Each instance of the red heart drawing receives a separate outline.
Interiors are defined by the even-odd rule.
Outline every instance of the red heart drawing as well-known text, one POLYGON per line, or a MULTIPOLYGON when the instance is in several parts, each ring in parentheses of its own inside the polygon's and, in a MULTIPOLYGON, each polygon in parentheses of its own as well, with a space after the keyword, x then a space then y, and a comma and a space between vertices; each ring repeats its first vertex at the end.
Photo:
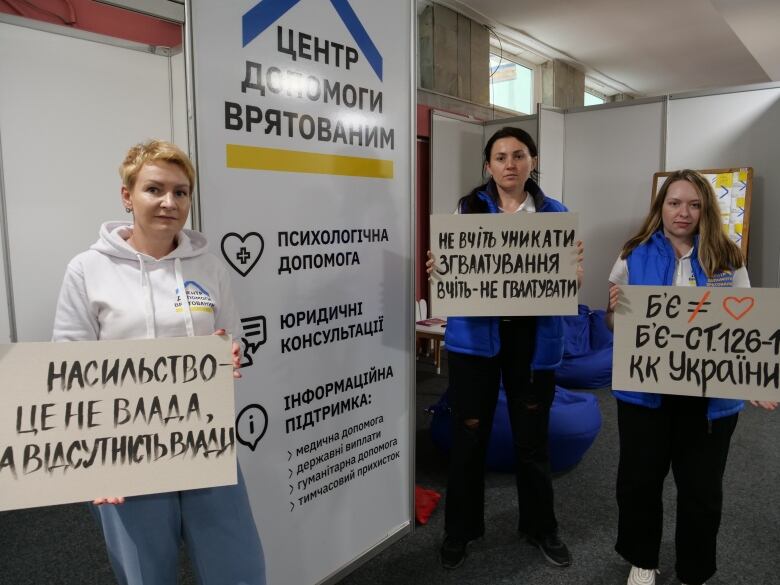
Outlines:
POLYGON ((723 307, 728 314, 736 320, 740 320, 744 316, 753 308, 755 301, 753 297, 745 297, 739 298, 731 296, 724 298, 723 307), (735 310, 730 309, 729 304, 736 305, 735 310), (742 306, 744 302, 747 306, 742 306))

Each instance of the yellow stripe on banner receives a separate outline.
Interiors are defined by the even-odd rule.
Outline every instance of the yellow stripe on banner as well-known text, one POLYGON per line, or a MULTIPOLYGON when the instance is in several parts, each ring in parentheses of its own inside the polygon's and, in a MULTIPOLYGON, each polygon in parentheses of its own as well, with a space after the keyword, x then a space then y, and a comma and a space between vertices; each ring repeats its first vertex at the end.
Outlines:
POLYGON ((310 152, 226 144, 226 163, 228 168, 323 174, 391 179, 394 173, 394 162, 390 160, 323 154, 310 152))

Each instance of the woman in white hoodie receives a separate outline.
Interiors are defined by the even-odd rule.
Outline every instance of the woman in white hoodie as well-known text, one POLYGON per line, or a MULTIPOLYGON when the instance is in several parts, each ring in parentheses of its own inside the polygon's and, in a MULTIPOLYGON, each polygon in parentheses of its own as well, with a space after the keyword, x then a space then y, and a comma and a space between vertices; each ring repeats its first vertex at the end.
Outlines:
MULTIPOLYGON (((133 222, 108 222, 102 225, 99 240, 69 263, 58 301, 53 336, 53 341, 137 339, 233 333, 239 335, 240 325, 226 270, 217 258, 207 252, 206 238, 198 232, 183 229, 189 213, 195 173, 188 156, 172 143, 154 140, 131 148, 119 169, 122 180, 121 197, 125 210, 133 215, 133 222)), ((132 497, 105 497, 92 502, 101 525, 113 569, 121 585, 176 585, 181 540, 186 543, 199 582, 204 585, 265 585, 265 566, 262 548, 251 512, 240 469, 238 485, 132 497)), ((239 346, 234 342, 233 355, 238 378, 239 346)))

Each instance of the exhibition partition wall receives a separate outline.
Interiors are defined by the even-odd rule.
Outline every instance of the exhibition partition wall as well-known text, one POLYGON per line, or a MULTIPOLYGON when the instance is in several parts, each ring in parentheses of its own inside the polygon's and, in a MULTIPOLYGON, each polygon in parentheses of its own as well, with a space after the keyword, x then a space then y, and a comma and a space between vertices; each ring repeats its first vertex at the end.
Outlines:
POLYGON ((116 170, 130 145, 151 137, 174 140, 187 149, 185 128, 174 135, 175 119, 186 119, 183 96, 172 97, 172 87, 185 88, 182 57, 173 65, 171 51, 4 14, 0 16, 0 149, 0 187, 6 214, 3 230, 5 234, 4 277, 1 284, 0 337, 3 341, 50 341, 56 300, 68 260, 95 242, 102 221, 126 218, 120 200, 120 179, 116 170))
POLYGON ((237 385, 239 458, 247 484, 254 517, 264 545, 269 583, 307 585, 334 580, 410 531, 413 523, 413 390, 414 386, 412 245, 414 176, 414 6, 412 2, 284 0, 275 2, 244 0, 228 4, 194 0, 188 5, 202 227, 229 268, 242 319, 243 378, 237 385))
MULTIPOLYGON (((430 199, 430 213, 435 214, 454 213, 460 197, 482 181, 481 153, 483 148, 484 130, 482 122, 447 113, 431 111, 431 153, 430 172, 431 180, 430 199)), ((422 222, 428 218, 420 218, 422 222)))
POLYGON ((5 190, 3 183, 2 149, 1 134, 0 135, 0 343, 9 343, 11 340, 11 321, 13 310, 11 299, 8 294, 9 286, 9 279, 10 274, 6 271, 6 255, 7 243, 6 236, 7 236, 4 199, 3 194, 5 190))
MULTIPOLYGON (((606 302, 608 276, 611 268, 623 244, 638 227, 648 208, 653 175, 663 164, 663 126, 664 100, 660 98, 653 101, 619 107, 598 106, 568 111, 564 114, 564 149, 559 155, 563 159, 564 179, 563 200, 568 208, 579 215, 579 238, 585 243, 584 284, 580 292, 580 302, 594 308, 603 308, 606 302)), ((556 157, 543 145, 545 160, 556 157)))
POLYGON ((683 168, 753 167, 753 184, 748 269, 753 286, 773 287, 780 286, 780 275, 778 268, 780 253, 780 231, 777 224, 780 219, 780 158, 778 154, 778 137, 780 133, 780 86, 774 84, 726 89, 718 92, 670 95, 668 122, 667 170, 683 168))
POLYGON ((540 186, 545 193, 564 202, 564 170, 563 165, 564 157, 560 154, 564 152, 565 136, 564 115, 563 111, 555 108, 540 105, 538 107, 538 137, 537 144, 539 151, 538 167, 540 186), (544 155, 549 152, 549 156, 544 155))

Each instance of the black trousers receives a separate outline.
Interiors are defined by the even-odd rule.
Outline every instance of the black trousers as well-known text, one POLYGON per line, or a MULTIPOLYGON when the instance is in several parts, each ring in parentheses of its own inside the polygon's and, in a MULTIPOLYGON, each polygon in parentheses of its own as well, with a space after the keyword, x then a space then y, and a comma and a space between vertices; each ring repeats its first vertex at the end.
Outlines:
POLYGON ((702 584, 716 572, 716 541, 720 523, 723 497, 722 483, 731 437, 736 426, 738 414, 708 422, 706 411, 707 399, 695 397, 664 396, 661 408, 651 409, 618 400, 618 415, 620 454, 617 482, 617 499, 619 510, 618 536, 615 550, 635 566, 647 569, 658 568, 663 516, 662 492, 664 480, 671 466, 677 490, 677 510, 675 540, 676 556, 676 573, 681 582, 692 585, 702 584))
POLYGON ((519 318, 500 322, 501 350, 497 356, 490 358, 449 352, 449 393, 452 410, 452 446, 445 507, 445 530, 449 536, 470 540, 484 534, 484 480, 486 453, 501 379, 505 389, 515 452, 520 532, 539 538, 555 532, 557 528, 553 502, 553 491, 549 465, 548 442, 549 413, 554 394, 554 371, 532 371, 530 367, 534 344, 535 318, 519 318))

